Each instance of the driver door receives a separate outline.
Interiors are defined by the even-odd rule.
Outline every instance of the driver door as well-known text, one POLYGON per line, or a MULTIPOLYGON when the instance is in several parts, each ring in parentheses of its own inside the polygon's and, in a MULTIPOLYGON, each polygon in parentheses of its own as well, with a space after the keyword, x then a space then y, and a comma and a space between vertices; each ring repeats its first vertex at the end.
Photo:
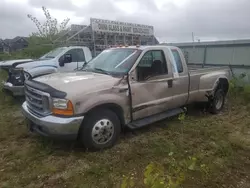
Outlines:
POLYGON ((160 50, 150 50, 152 51, 147 51, 141 59, 136 69, 137 81, 131 81, 132 105, 133 119, 136 120, 152 115, 165 111, 172 107, 172 88, 171 84, 172 76, 169 70, 171 70, 170 65, 166 60, 164 51, 160 50))
POLYGON ((82 67, 84 65, 85 61, 85 55, 82 48, 75 48, 73 49, 72 49, 66 52, 66 53, 60 57, 59 61, 60 62, 64 60, 64 58, 65 54, 69 54, 72 56, 72 62, 66 63, 65 63, 62 65, 61 66, 59 62, 59 66, 59 71, 64 72, 77 70, 75 69, 82 67))

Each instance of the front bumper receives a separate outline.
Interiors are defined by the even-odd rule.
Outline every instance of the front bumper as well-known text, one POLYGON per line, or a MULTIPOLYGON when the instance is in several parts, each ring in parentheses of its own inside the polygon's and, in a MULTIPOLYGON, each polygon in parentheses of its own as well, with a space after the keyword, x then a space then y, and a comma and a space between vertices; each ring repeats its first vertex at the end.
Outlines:
POLYGON ((74 117, 66 118, 58 117, 51 115, 44 117, 38 117, 30 112, 28 109, 27 104, 25 101, 22 106, 22 111, 23 115, 27 118, 28 122, 29 122, 30 130, 35 132, 43 136, 55 138, 65 139, 70 140, 74 140, 77 138, 79 129, 84 118, 84 116, 78 117, 74 117))
POLYGON ((11 83, 9 82, 5 82, 3 86, 3 89, 10 91, 14 96, 24 96, 24 86, 15 86, 11 83))

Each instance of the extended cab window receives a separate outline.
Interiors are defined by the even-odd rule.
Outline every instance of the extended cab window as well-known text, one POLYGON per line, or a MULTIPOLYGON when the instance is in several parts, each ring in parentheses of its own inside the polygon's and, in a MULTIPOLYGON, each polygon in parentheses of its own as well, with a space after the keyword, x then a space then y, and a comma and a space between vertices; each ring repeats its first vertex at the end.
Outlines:
POLYGON ((183 71, 183 67, 181 58, 178 51, 176 50, 171 50, 175 60, 177 68, 178 73, 182 73, 183 71))
POLYGON ((152 50, 154 51, 149 51, 145 53, 138 65, 137 68, 137 70, 138 80, 141 81, 145 80, 151 77, 166 74, 168 74, 167 66, 165 57, 163 51, 159 50, 152 50))

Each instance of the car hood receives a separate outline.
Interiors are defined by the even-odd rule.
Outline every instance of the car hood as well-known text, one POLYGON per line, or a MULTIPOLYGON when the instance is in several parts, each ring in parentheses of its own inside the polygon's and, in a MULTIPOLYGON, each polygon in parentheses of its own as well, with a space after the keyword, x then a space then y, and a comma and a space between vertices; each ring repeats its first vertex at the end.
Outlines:
POLYGON ((84 94, 98 91, 110 88, 112 87, 121 80, 121 78, 113 77, 109 75, 102 74, 90 72, 71 72, 69 73, 56 73, 39 77, 34 79, 34 80, 48 85, 60 91, 66 92, 68 97, 69 96, 74 96, 80 94, 84 94))
POLYGON ((23 68, 25 71, 30 69, 46 66, 52 66, 56 68, 57 66, 55 61, 53 60, 55 59, 48 59, 44 60, 38 60, 23 64, 20 64, 15 67, 19 68, 23 68))
POLYGON ((32 59, 18 59, 14 60, 9 60, 0 62, 0 66, 11 66, 15 63, 20 63, 24 62, 24 63, 28 61, 32 61, 32 59))

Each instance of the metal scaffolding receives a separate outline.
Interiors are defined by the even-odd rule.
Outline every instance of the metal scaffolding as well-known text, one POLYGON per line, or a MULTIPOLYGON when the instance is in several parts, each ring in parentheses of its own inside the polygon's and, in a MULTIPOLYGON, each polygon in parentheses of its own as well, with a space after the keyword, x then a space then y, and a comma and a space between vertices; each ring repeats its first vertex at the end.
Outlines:
POLYGON ((70 30, 61 37, 56 40, 56 43, 60 43, 60 45, 74 45, 85 46, 89 47, 93 54, 93 55, 97 55, 102 51, 107 48, 111 46, 124 45, 151 45, 160 44, 157 40, 154 35, 131 34, 117 32, 117 33, 106 32, 94 31, 92 26, 79 25, 77 29, 76 25, 72 25, 70 30))

